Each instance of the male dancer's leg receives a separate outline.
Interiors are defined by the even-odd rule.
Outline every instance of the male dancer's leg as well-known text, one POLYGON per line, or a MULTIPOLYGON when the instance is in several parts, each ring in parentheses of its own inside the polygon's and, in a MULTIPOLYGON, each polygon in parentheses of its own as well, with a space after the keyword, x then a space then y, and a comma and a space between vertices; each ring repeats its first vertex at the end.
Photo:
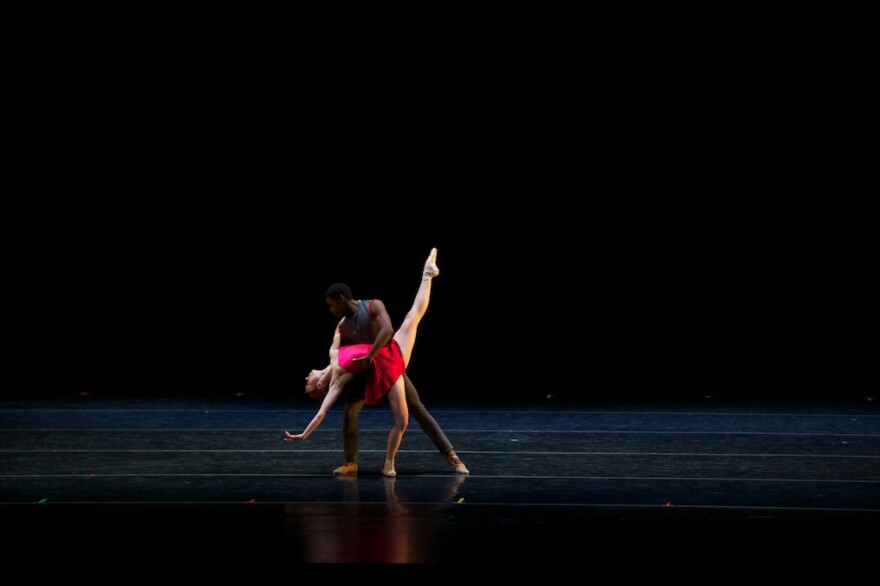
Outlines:
POLYGON ((342 428, 345 463, 335 469, 332 473, 345 475, 356 474, 358 470, 359 432, 359 417, 364 406, 364 394, 365 376, 357 376, 347 384, 344 392, 345 396, 345 404, 342 428))
POLYGON ((405 395, 410 414, 419 424, 421 428, 432 441, 440 452, 457 473, 469 474, 468 470, 461 461, 450 441, 435 420, 421 401, 417 391, 407 374, 404 373, 405 395))

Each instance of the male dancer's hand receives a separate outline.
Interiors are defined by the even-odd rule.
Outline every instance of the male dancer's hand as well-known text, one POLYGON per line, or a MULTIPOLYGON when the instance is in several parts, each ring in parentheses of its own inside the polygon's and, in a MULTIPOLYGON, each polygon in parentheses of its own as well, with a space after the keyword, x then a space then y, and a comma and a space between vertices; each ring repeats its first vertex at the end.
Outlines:
POLYGON ((359 357, 353 359, 352 362, 359 364, 359 368, 358 372, 365 370, 369 368, 371 364, 371 360, 367 354, 363 356, 359 357))

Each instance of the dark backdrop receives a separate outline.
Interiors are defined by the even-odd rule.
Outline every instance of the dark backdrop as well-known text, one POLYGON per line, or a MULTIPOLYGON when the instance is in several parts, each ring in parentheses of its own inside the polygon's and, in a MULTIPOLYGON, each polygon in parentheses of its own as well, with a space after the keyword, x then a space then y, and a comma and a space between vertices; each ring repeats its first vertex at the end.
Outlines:
POLYGON ((4 204, 5 393, 16 395, 155 393, 260 394, 298 397, 306 370, 323 363, 333 324, 321 296, 331 281, 346 280, 360 297, 383 297, 398 322, 410 302, 426 251, 437 245, 442 272, 416 347, 410 371, 427 401, 567 398, 787 397, 864 398, 877 392, 876 215, 859 179, 866 155, 838 136, 839 128, 858 127, 860 76, 841 76, 840 61, 823 71, 821 60, 792 61, 773 38, 742 51, 729 35, 672 34, 651 24, 624 42, 614 26, 584 47, 554 29, 551 38, 465 38, 453 48, 429 35, 388 68, 363 67, 347 50, 295 60, 260 43, 195 42, 190 34, 164 39, 161 49, 135 33, 86 43, 57 33, 22 61, 13 93, 18 124, 7 164, 11 174, 4 204), (839 109, 814 87, 823 79, 847 100, 839 109), (815 112, 832 112, 831 124, 815 112))
POLYGON ((16 246, 9 312, 10 365, 5 393, 18 396, 189 395, 301 398, 303 379, 309 369, 324 365, 335 321, 324 305, 323 292, 334 281, 347 282, 359 298, 381 297, 398 325, 414 296, 425 255, 436 245, 441 275, 435 280, 432 303, 420 329, 409 373, 430 405, 445 402, 652 400, 688 398, 792 398, 864 400, 876 393, 876 312, 868 238, 857 213, 836 219, 809 214, 815 222, 787 218, 790 209, 754 204, 733 208, 668 201, 638 202, 596 189, 590 198, 548 196, 555 188, 534 183, 510 198, 498 193, 489 199, 404 190, 347 200, 318 191, 276 194, 264 201, 231 199, 227 202, 133 199, 113 205, 82 202, 46 206, 16 246))

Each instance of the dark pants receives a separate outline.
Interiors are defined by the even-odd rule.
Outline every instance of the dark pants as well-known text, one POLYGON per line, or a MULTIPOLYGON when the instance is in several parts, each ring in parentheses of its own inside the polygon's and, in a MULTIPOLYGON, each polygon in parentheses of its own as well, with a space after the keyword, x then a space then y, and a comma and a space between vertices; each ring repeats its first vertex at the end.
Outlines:
MULTIPOLYGON (((358 459, 359 426, 358 422, 360 414, 364 406, 364 390, 365 376, 359 375, 347 383, 345 390, 345 406, 342 429, 344 446, 345 462, 357 463, 358 459)), ((405 396, 410 416, 417 421, 422 429, 437 447, 442 456, 454 448, 435 420, 421 401, 417 391, 406 373, 404 374, 405 390, 405 396)))

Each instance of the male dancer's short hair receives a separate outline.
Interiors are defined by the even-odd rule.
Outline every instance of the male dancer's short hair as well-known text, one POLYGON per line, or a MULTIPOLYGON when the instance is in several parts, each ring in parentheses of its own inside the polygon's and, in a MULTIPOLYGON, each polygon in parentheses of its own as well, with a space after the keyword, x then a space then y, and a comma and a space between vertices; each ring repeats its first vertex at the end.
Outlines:
POLYGON ((335 301, 337 301, 343 296, 353 300, 353 296, 349 286, 344 283, 333 283, 327 290, 325 294, 325 298, 329 298, 335 301))

